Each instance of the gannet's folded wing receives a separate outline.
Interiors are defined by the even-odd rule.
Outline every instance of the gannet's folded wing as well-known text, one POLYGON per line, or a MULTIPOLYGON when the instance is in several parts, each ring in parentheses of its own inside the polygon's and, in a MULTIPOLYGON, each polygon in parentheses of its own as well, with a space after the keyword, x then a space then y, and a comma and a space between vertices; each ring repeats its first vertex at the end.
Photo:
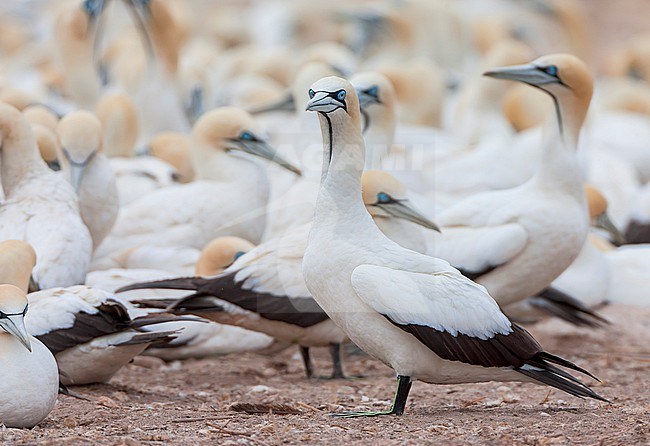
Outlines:
POLYGON ((524 227, 516 223, 509 223, 504 225, 480 227, 467 227, 463 226, 443 228, 442 233, 434 233, 427 241, 426 254, 446 260, 468 277, 475 279, 507 263, 516 257, 525 247, 528 241, 528 234, 524 227))

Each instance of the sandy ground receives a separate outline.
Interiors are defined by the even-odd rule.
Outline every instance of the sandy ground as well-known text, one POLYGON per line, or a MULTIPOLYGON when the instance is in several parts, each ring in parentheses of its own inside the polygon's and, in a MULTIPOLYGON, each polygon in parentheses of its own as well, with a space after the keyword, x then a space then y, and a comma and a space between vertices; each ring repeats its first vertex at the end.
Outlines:
MULTIPOLYGON (((384 445, 413 444, 561 445, 570 444, 627 445, 650 444, 650 310, 620 307, 607 307, 601 312, 614 323, 608 329, 594 330, 575 329, 559 321, 547 321, 529 328, 547 350, 564 356, 588 368, 603 380, 592 385, 595 390, 610 400, 612 404, 577 399, 561 392, 530 384, 496 383, 444 386, 415 383, 404 416, 357 419, 341 419, 328 416, 331 412, 355 409, 383 409, 389 406, 395 383, 391 370, 371 358, 357 355, 347 358, 347 372, 366 377, 355 380, 306 380, 296 350, 290 349, 272 358, 251 354, 165 364, 154 358, 140 358, 120 372, 109 384, 79 387, 74 390, 89 396, 90 402, 61 395, 57 406, 47 419, 32 430, 7 429, 0 431, 1 444, 72 445, 95 444, 109 445, 206 444, 338 444, 359 445, 381 440, 384 445), (283 405, 295 414, 248 414, 231 410, 243 403, 262 405, 283 405)), ((316 351, 317 366, 324 373, 330 373, 327 351, 316 351)))

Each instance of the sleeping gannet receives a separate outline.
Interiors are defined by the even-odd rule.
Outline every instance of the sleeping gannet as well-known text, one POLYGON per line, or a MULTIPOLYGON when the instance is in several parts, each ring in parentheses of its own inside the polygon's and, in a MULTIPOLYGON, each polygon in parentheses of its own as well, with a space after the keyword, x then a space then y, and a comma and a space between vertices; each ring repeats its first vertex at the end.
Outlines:
POLYGON ((488 381, 522 381, 553 386, 576 396, 604 399, 556 365, 590 374, 568 361, 545 352, 526 330, 510 322, 484 288, 468 279, 445 261, 408 250, 387 239, 376 226, 367 212, 362 199, 361 175, 365 159, 357 94, 351 84, 341 78, 330 77, 319 80, 310 89, 307 110, 317 112, 322 130, 324 151, 322 180, 303 264, 304 281, 316 301, 356 345, 394 369, 398 376, 398 387, 391 409, 384 412, 355 412, 341 414, 345 416, 402 415, 413 379, 442 384, 488 381))
POLYGON ((550 95, 555 105, 555 113, 547 128, 538 169, 532 178, 520 186, 509 189, 480 193, 453 204, 436 215, 436 222, 440 225, 442 233, 435 233, 427 243, 427 254, 445 259, 469 277, 485 287, 491 295, 502 307, 536 294, 545 288, 567 268, 579 254, 588 233, 589 219, 583 188, 583 181, 576 153, 577 139, 591 99, 593 81, 586 66, 578 59, 570 55, 556 54, 541 57, 529 64, 496 69, 486 72, 487 76, 524 82, 542 90, 550 95))
MULTIPOLYGON (((237 258, 231 266, 215 277, 192 277, 138 283, 121 288, 118 292, 151 288, 160 289, 191 290, 195 293, 186 298, 166 300, 154 299, 142 301, 147 305, 161 305, 164 309, 169 305, 179 314, 191 313, 225 324, 232 324, 264 333, 281 341, 299 345, 308 378, 314 375, 308 347, 329 346, 334 366, 332 378, 344 378, 340 355, 340 345, 346 338, 314 301, 305 285, 301 269, 310 223, 295 228, 291 228, 282 235, 269 240, 240 256, 234 253, 237 258)), ((364 200, 368 210, 374 217, 376 222, 387 230, 393 227, 391 220, 400 219, 434 229, 435 225, 414 209, 406 198, 404 186, 386 172, 369 171, 364 174, 364 200)), ((222 261, 220 256, 206 265, 199 261, 196 272, 202 275, 215 271, 209 265, 222 261)))
POLYGON ((38 256, 38 261, 33 272, 34 284, 43 289, 59 286, 68 286, 83 283, 89 265, 92 246, 92 241, 88 230, 80 217, 78 203, 74 190, 58 173, 50 170, 40 156, 30 125, 18 110, 6 104, 0 104, 0 135, 2 139, 1 156, 1 180, 6 199, 0 206, 0 240, 24 240, 33 246, 38 256))
POLYGON ((49 350, 37 339, 30 335, 26 329, 24 319, 28 309, 28 303, 24 291, 12 284, 0 284, 0 424, 12 428, 31 428, 43 420, 55 406, 59 387, 57 364, 49 350))
POLYGON ((101 124, 97 117, 86 111, 75 111, 65 116, 58 124, 56 130, 59 138, 61 154, 60 159, 63 174, 75 189, 78 197, 81 218, 87 226, 93 240, 95 250, 110 232, 117 218, 119 207, 118 194, 115 175, 106 156, 103 152, 101 124))

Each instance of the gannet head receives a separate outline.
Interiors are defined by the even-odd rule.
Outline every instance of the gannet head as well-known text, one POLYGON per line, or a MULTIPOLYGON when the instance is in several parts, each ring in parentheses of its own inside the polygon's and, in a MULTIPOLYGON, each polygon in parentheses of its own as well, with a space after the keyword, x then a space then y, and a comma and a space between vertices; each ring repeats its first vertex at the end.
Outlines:
POLYGON ((0 287, 0 328, 16 338, 31 352, 31 346, 30 337, 24 325, 24 317, 28 308, 28 302, 25 292, 16 286, 8 284, 2 284, 0 287))
POLYGON ((624 244, 626 241, 624 235, 618 230, 609 217, 607 212, 608 206, 607 200, 597 188, 591 185, 587 184, 584 187, 585 195, 587 199, 588 206, 590 217, 593 227, 600 229, 608 233, 612 238, 613 242, 620 244, 624 244))
POLYGON ((308 91, 309 99, 306 108, 307 111, 313 111, 318 112, 322 115, 327 115, 331 119, 335 119, 338 117, 348 117, 359 122, 359 100, 352 84, 346 80, 335 76, 329 76, 321 79, 315 82, 308 91))
POLYGON ((383 171, 375 170, 370 170, 363 173, 362 178, 362 192, 363 200, 367 210, 374 218, 379 217, 403 219, 433 230, 440 232, 438 226, 423 215, 413 207, 407 197, 407 190, 404 184, 388 173, 383 171))
POLYGON ((32 125, 39 124, 53 131, 54 131, 59 121, 60 117, 54 110, 47 106, 40 104, 31 104, 22 110, 23 115, 32 125))
POLYGON ((148 143, 149 154, 158 158, 172 165, 179 172, 181 182, 188 182, 192 180, 194 176, 194 172, 190 157, 190 138, 184 133, 167 131, 159 133, 152 138, 148 143))
POLYGON ((95 111, 96 116, 100 120, 103 132, 103 149, 109 157, 117 156, 126 157, 131 157, 134 151, 135 145, 139 135, 140 127, 139 120, 135 104, 129 96, 120 93, 104 94, 96 104, 95 111))
POLYGON ((300 176, 302 172, 282 157, 264 140, 259 136, 261 132, 260 127, 249 113, 241 109, 233 107, 223 107, 208 112, 201 116, 194 126, 192 134, 194 139, 197 143, 192 145, 195 168, 199 169, 201 165, 197 164, 206 154, 201 152, 207 147, 224 151, 230 154, 244 153, 267 159, 300 176))
POLYGON ((20 288, 27 293, 31 284, 31 276, 33 268, 36 264, 37 258, 35 251, 29 243, 19 240, 6 240, 0 243, 0 283, 11 284, 20 288))
POLYGON ((554 54, 543 56, 528 64, 498 68, 485 72, 484 75, 495 78, 519 81, 535 87, 549 94, 554 99, 560 132, 564 130, 566 121, 568 121, 572 136, 577 139, 582 124, 586 115, 591 99, 593 91, 593 79, 586 65, 577 57, 567 54, 554 54))
POLYGON ((98 118, 94 114, 81 110, 70 113, 63 118, 61 120, 57 126, 57 132, 63 157, 61 159, 64 168, 69 171, 69 179, 75 190, 78 192, 86 169, 89 164, 101 150, 102 146, 102 136, 101 124, 98 118))
POLYGON ((241 256, 255 247, 252 243, 244 239, 237 237, 217 237, 205 246, 196 265, 195 271, 198 276, 211 276, 216 275, 222 272, 236 261, 241 256))
POLYGON ((42 158, 52 170, 59 171, 61 167, 58 157, 60 149, 56 135, 54 131, 40 124, 32 124, 32 129, 42 158))
POLYGON ((364 72, 354 76, 350 81, 354 86, 359 99, 361 113, 364 119, 362 131, 365 133, 372 124, 378 124, 382 127, 394 128, 390 130, 394 132, 396 103, 396 95, 395 90, 390 80, 384 75, 378 72, 364 72))

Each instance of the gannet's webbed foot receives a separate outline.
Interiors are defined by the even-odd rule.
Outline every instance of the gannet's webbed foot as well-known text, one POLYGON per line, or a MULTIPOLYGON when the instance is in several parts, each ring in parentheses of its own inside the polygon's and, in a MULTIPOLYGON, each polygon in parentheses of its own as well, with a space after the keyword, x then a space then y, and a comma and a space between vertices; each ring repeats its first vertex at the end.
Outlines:
POLYGON ((398 375, 398 384, 396 393, 390 410, 384 411, 352 411, 329 414, 334 417, 346 418, 367 417, 371 417, 383 415, 403 415, 408 396, 412 383, 410 377, 406 376, 398 375))

